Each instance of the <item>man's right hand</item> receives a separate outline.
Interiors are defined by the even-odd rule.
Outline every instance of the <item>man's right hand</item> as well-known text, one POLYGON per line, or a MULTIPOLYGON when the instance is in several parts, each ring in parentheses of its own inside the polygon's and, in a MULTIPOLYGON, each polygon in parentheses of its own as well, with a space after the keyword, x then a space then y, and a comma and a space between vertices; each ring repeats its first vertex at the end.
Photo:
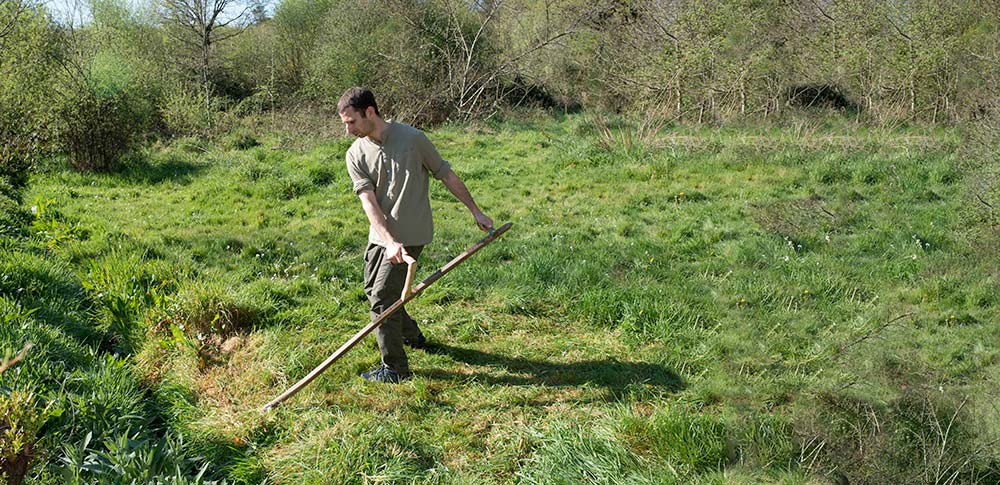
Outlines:
POLYGON ((410 256, 406 251, 404 246, 401 244, 393 242, 388 244, 386 248, 386 255, 391 263, 397 264, 404 263, 410 264, 415 263, 415 259, 410 256))

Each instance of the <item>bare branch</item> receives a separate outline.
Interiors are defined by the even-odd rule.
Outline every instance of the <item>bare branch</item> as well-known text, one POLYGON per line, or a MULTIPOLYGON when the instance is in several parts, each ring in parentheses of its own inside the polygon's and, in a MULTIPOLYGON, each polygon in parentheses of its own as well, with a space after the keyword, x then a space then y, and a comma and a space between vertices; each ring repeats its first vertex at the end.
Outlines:
POLYGON ((985 201, 979 193, 976 193, 975 195, 978 201, 984 205, 992 211, 994 209, 993 205, 989 204, 986 200, 985 201))
POLYGON ((0 366, 0 375, 11 368, 26 357, 27 353, 33 346, 32 342, 27 342, 21 351, 14 358, 9 361, 3 362, 0 366))
POLYGON ((907 41, 911 42, 914 40, 910 36, 903 32, 900 27, 896 24, 888 14, 883 14, 884 17, 899 35, 906 39, 907 41))
POLYGON ((914 315, 914 312, 907 312, 890 320, 876 328, 871 330, 860 336, 851 342, 841 347, 838 351, 838 355, 834 357, 834 361, 846 352, 845 351, 866 340, 877 334, 894 323, 904 318, 914 315))
POLYGON ((20 0, 0 0, 0 8, 3 8, 5 4, 11 3, 13 4, 11 17, 5 26, 0 27, 0 41, 1 41, 12 32, 20 16, 23 12, 25 8, 25 4, 20 0))
POLYGON ((821 15, 827 19, 832 22, 836 22, 836 20, 825 11, 820 4, 815 1, 817 0, 810 0, 810 3, 815 7, 817 11, 819 11, 821 15))

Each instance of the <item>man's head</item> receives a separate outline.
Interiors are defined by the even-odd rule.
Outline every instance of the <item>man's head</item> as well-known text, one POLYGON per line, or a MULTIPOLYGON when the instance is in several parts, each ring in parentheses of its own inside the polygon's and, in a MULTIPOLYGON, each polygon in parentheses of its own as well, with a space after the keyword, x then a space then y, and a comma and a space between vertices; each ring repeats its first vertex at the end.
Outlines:
POLYGON ((375 130, 376 120, 381 118, 374 95, 367 87, 352 87, 345 92, 339 100, 337 109, 348 133, 357 137, 369 136, 375 130))

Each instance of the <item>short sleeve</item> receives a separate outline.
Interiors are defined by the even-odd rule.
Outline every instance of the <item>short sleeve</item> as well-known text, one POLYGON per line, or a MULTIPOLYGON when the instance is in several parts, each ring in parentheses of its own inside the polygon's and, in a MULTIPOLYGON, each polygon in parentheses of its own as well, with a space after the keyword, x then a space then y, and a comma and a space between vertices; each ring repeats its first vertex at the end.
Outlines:
POLYGON ((354 193, 359 194, 365 190, 375 190, 375 185, 362 161, 352 150, 348 150, 345 157, 348 173, 353 183, 353 189, 354 193))
POLYGON ((419 149, 422 163, 425 168, 437 179, 442 180, 450 171, 450 164, 442 158, 434 146, 422 131, 417 137, 416 143, 419 149))

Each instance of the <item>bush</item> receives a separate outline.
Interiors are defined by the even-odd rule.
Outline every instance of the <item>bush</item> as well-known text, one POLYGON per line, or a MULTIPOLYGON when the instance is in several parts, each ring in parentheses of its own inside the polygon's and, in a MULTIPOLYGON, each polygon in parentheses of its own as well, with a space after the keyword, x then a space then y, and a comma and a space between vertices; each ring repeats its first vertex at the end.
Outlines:
POLYGON ((144 438, 141 433, 123 433, 103 441, 103 447, 94 447, 90 433, 80 442, 73 444, 64 444, 61 470, 64 483, 69 484, 100 483, 152 483, 189 484, 212 483, 203 479, 210 463, 205 463, 198 467, 200 460, 185 457, 183 437, 169 434, 159 439, 144 438))
POLYGON ((243 128, 233 130, 229 135, 226 135, 223 145, 232 150, 247 150, 258 146, 261 144, 250 130, 243 128))
POLYGON ((5 27, 10 25, 0 49, 3 53, 0 57, 0 237, 20 234, 30 219, 30 215, 20 207, 22 200, 22 191, 28 182, 28 175, 36 161, 44 152, 46 144, 48 104, 47 81, 51 68, 54 45, 49 24, 43 12, 30 8, 19 13, 16 22, 10 23, 16 6, 9 2, 0 2, 0 26, 5 27))
POLYGON ((18 108, 9 106, 0 98, 0 193, 20 203, 20 190, 27 185, 29 171, 32 167, 35 156, 39 151, 39 141, 40 137, 37 131, 26 130, 24 126, 26 122, 30 124, 29 117, 18 113, 18 108))
POLYGON ((488 38, 480 38, 471 60, 461 56, 463 42, 471 42, 478 28, 474 15, 460 15, 454 5, 446 1, 395 5, 389 14, 377 3, 338 1, 315 30, 314 45, 305 61, 303 91, 307 97, 335 102, 348 86, 367 85, 376 93, 381 111, 397 119, 419 124, 440 122, 457 115, 464 116, 459 110, 473 108, 462 104, 474 88, 461 83, 483 76, 482 67, 492 62, 487 50, 488 38), (353 18, 354 30, 343 29, 343 18, 353 18), (462 71, 453 67, 467 62, 470 70, 462 79, 462 71), (391 55, 386 55, 384 46, 394 46, 391 55), (343 49, 343 45, 351 45, 351 49, 343 49))
POLYGON ((82 77, 70 77, 64 81, 65 93, 56 106, 59 145, 68 153, 70 163, 75 169, 83 171, 112 171, 118 168, 121 158, 132 150, 150 126, 154 112, 152 105, 130 65, 117 55, 106 53, 98 53, 84 71, 82 77))
POLYGON ((39 431, 48 418, 49 407, 39 408, 39 401, 34 392, 18 390, 0 394, 0 480, 10 484, 19 484, 27 473, 36 454, 35 447, 39 431))
POLYGON ((179 89, 166 95, 160 108, 160 114, 167 133, 174 136, 192 136, 205 134, 210 122, 210 114, 206 111, 203 100, 198 94, 194 94, 191 90, 179 89))

